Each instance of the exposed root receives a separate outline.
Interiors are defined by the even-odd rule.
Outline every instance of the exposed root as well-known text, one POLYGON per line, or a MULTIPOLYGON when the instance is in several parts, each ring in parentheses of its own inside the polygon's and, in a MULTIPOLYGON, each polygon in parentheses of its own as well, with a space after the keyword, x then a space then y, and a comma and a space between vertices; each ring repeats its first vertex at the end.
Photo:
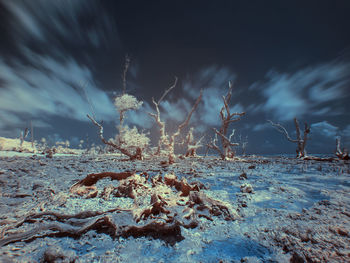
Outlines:
POLYGON ((127 178, 133 175, 133 173, 131 172, 123 172, 119 173, 109 172, 104 172, 102 173, 94 174, 90 174, 88 175, 83 179, 71 186, 70 191, 72 194, 76 194, 82 196, 90 197, 94 197, 97 195, 96 188, 94 185, 98 180, 106 178, 110 178, 113 180, 122 180, 127 178))
POLYGON ((129 237, 150 236, 163 239, 170 243, 182 240, 181 227, 194 228, 198 226, 198 218, 205 218, 209 220, 214 220, 213 216, 219 216, 227 220, 235 220, 238 216, 229 204, 210 198, 201 192, 198 184, 190 184, 184 177, 180 180, 173 174, 166 174, 164 178, 160 175, 149 178, 148 173, 136 174, 130 172, 118 173, 106 173, 90 174, 82 180, 74 184, 69 190, 72 194, 90 198, 101 198, 108 200, 111 196, 133 198, 133 208, 127 209, 116 208, 106 211, 86 211, 72 215, 62 214, 54 212, 45 212, 32 214, 6 228, 0 241, 0 247, 12 243, 20 241, 29 241, 47 236, 66 236, 78 238, 88 231, 92 230, 105 233, 114 238, 118 236, 129 237), (106 177, 119 181, 119 187, 109 185, 100 191, 96 186, 97 181, 106 177), (16 232, 12 230, 21 228, 23 229, 16 232))

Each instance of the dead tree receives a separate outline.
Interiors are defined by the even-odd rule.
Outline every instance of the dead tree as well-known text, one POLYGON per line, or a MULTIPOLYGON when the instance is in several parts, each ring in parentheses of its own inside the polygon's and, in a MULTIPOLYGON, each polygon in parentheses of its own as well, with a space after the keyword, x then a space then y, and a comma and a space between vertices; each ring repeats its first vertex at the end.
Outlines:
POLYGON ((92 117, 88 114, 87 115, 87 116, 93 123, 95 125, 99 128, 99 136, 102 142, 107 145, 112 147, 112 148, 116 149, 122 153, 130 158, 130 160, 141 160, 142 158, 142 149, 139 147, 136 148, 135 152, 131 152, 130 149, 124 148, 118 143, 115 143, 110 140, 106 140, 104 137, 103 132, 103 126, 99 123, 92 117))
POLYGON ((161 120, 159 106, 162 101, 169 92, 176 86, 177 82, 177 77, 175 77, 175 81, 173 85, 169 88, 168 88, 157 102, 152 97, 152 101, 156 109, 156 113, 148 113, 155 121, 159 128, 160 133, 160 137, 158 142, 158 146, 155 155, 160 155, 164 149, 168 156, 168 164, 174 163, 175 159, 175 141, 177 137, 181 135, 181 133, 188 125, 193 113, 199 104, 201 100, 202 96, 202 91, 201 89, 200 94, 188 115, 187 116, 184 122, 179 125, 176 132, 171 135, 167 134, 165 127, 165 122, 161 120))
POLYGON ((183 142, 183 144, 187 147, 185 156, 188 157, 193 156, 191 157, 197 156, 196 152, 198 148, 202 147, 201 142, 204 137, 203 135, 199 140, 195 140, 194 137, 193 133, 194 129, 195 128, 191 127, 188 132, 188 133, 183 142))
POLYGON ((245 156, 246 154, 246 150, 248 143, 248 136, 246 136, 243 140, 241 133, 239 136, 239 140, 241 147, 242 151, 242 155, 245 156))
POLYGON ((199 104, 202 98, 202 91, 201 89, 200 94, 188 115, 184 122, 179 125, 177 131, 171 136, 170 137, 170 149, 171 151, 169 155, 169 163, 175 162, 174 161, 174 155, 175 141, 177 137, 181 135, 181 133, 188 125, 194 111, 195 111, 199 104))
POLYGON ((30 122, 31 128, 31 132, 30 130, 31 136, 31 143, 33 151, 34 153, 34 129, 32 121, 30 122))
MULTIPOLYGON (((126 76, 128 68, 129 68, 130 60, 128 56, 126 56, 125 66, 122 77, 123 79, 123 93, 119 96, 114 99, 114 105, 119 114, 119 118, 118 133, 114 139, 106 140, 103 135, 103 126, 95 120, 94 113, 92 118, 88 113, 87 117, 99 128, 99 135, 103 143, 119 151, 130 158, 130 160, 141 160, 143 151, 149 144, 149 139, 147 135, 142 132, 139 132, 136 127, 130 129, 128 125, 124 125, 124 121, 126 112, 130 110, 136 110, 140 108, 143 103, 142 101, 138 101, 135 97, 126 93, 126 76)), ((92 108, 91 102, 88 100, 91 107, 92 108)))
POLYGON ((224 105, 221 109, 220 114, 221 122, 221 126, 219 130, 213 128, 215 135, 213 140, 207 144, 208 149, 210 148, 217 151, 223 160, 234 157, 235 153, 231 147, 238 146, 240 144, 231 142, 231 140, 234 134, 235 130, 232 130, 232 133, 227 137, 228 130, 231 123, 235 122, 240 120, 240 117, 244 116, 246 112, 238 112, 230 113, 230 108, 229 104, 231 99, 232 93, 232 84, 233 83, 229 82, 229 89, 226 95, 222 97, 224 105), (222 149, 218 146, 218 137, 216 136, 220 136, 222 149))
MULTIPOLYGON (((161 98, 156 102, 152 96, 152 101, 155 106, 156 110, 156 113, 147 113, 152 117, 153 117, 155 121, 159 128, 160 136, 158 143, 157 151, 153 154, 157 155, 160 155, 163 149, 161 148, 165 147, 168 148, 170 143, 169 142, 169 138, 165 130, 165 122, 162 121, 160 117, 160 113, 159 106, 162 101, 169 92, 176 86, 177 82, 177 77, 175 77, 175 79, 174 84, 167 89, 163 94, 161 98)), ((164 149, 168 151, 170 150, 168 149, 164 149)))
POLYGON ((341 137, 337 137, 336 140, 336 150, 335 155, 340 159, 345 160, 349 160, 350 158, 349 154, 348 149, 345 148, 341 149, 341 137))
POLYGON ((23 151, 22 150, 23 143, 25 139, 28 135, 29 133, 29 129, 27 128, 25 128, 25 130, 21 132, 20 137, 20 147, 19 151, 23 151))
POLYGON ((306 151, 306 144, 308 139, 308 135, 310 132, 310 127, 305 121, 304 125, 303 138, 301 136, 301 132, 299 123, 297 119, 298 118, 294 118, 294 122, 296 130, 296 139, 292 139, 289 135, 287 131, 282 125, 278 123, 274 123, 270 120, 268 120, 272 126, 276 128, 276 130, 283 134, 284 134, 288 141, 295 143, 297 143, 297 148, 296 150, 297 154, 296 158, 303 158, 307 156, 306 151))

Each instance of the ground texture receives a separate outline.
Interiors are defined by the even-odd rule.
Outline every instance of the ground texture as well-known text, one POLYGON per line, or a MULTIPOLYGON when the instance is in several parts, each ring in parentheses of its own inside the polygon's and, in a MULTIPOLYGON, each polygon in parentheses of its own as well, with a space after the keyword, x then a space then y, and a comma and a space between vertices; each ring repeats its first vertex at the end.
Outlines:
POLYGON ((288 158, 267 158, 253 156, 230 161, 223 161, 213 157, 178 159, 173 165, 167 165, 159 159, 130 162, 119 157, 108 155, 53 156, 29 155, 23 156, 0 156, 0 262, 7 262, 306 262, 350 262, 350 163, 342 161, 325 162, 296 160, 288 158))

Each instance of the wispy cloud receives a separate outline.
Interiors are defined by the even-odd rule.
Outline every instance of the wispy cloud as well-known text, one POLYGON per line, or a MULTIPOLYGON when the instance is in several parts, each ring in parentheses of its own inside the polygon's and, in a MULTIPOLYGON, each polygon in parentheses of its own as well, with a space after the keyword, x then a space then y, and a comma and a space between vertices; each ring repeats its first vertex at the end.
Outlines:
POLYGON ((18 41, 14 44, 20 45, 34 39, 38 41, 42 44, 55 42, 58 43, 78 43, 85 46, 90 45, 94 47, 115 45, 119 41, 118 32, 112 18, 108 16, 102 6, 98 1, 90 0, 77 0, 73 1, 67 0, 52 1, 40 0, 36 0, 34 5, 31 0, 25 0, 21 1, 4 1, 5 5, 12 15, 11 24, 13 37, 18 41), (90 23, 82 24, 82 19, 88 18, 90 23))
POLYGON ((267 123, 260 123, 253 126, 252 131, 257 132, 259 132, 263 130, 270 129, 272 128, 271 124, 266 122, 267 123))
MULTIPOLYGON (((75 61, 69 59, 61 63, 49 57, 45 57, 33 54, 30 54, 31 58, 41 65, 42 71, 34 67, 21 65, 11 66, 0 60, 0 78, 4 81, 5 85, 0 91, 0 112, 4 115, 14 114, 31 116, 29 118, 40 118, 41 115, 58 115, 64 117, 80 120, 86 120, 86 114, 90 112, 90 108, 85 96, 84 91, 79 85, 82 80, 87 81, 86 93, 92 98, 95 105, 97 115, 101 118, 107 120, 111 120, 115 114, 114 106, 106 93, 96 87, 91 73, 86 67, 78 65, 75 61)), ((19 117, 11 119, 19 121, 19 117)))
POLYGON ((32 1, 24 0, 22 1, 4 1, 3 3, 9 14, 8 32, 12 35, 14 49, 17 50, 12 54, 4 53, 4 58, 0 60, 0 127, 2 134, 23 126, 29 120, 33 120, 35 127, 50 127, 50 117, 58 116, 87 122, 86 114, 91 112, 91 108, 86 97, 88 97, 93 105, 98 120, 113 121, 117 119, 117 114, 109 95, 101 89, 100 83, 95 77, 96 70, 91 60, 90 52, 102 50, 120 45, 117 29, 112 17, 108 15, 99 2, 90 0, 79 0, 75 1, 65 0, 55 1, 37 0, 34 5, 32 1), (85 22, 88 17, 89 23, 85 22))
POLYGON ((140 128, 147 129, 151 128, 154 123, 153 119, 150 117, 148 113, 154 111, 148 102, 144 101, 142 106, 136 111, 128 111, 127 113, 127 117, 125 121, 127 124, 132 125, 136 125, 140 127, 140 128))
POLYGON ((318 65, 301 69, 293 73, 280 73, 275 71, 271 71, 266 75, 267 81, 253 84, 250 89, 259 91, 264 98, 264 102, 260 105, 261 109, 270 114, 273 114, 275 118, 281 121, 290 120, 296 116, 301 118, 305 115, 328 115, 341 114, 342 109, 332 102, 346 98, 350 95, 347 91, 350 81, 350 63, 344 62, 333 62, 318 65), (331 108, 330 103, 333 103, 331 108))
POLYGON ((339 129, 339 128, 333 125, 326 121, 322 121, 317 123, 311 124, 311 129, 312 133, 317 133, 327 137, 334 138, 335 138, 338 133, 339 129))
POLYGON ((342 130, 341 135, 348 139, 350 139, 350 125, 348 125, 342 130))

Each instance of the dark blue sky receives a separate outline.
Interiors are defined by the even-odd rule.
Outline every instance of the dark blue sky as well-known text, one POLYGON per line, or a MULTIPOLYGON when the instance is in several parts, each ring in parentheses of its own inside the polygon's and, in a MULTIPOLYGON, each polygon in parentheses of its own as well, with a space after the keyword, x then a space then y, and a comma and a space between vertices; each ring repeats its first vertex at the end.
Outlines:
POLYGON ((222 105, 221 96, 225 94, 230 79, 235 83, 231 109, 247 112, 246 116, 232 126, 236 131, 236 135, 248 136, 248 153, 295 153, 295 146, 287 141, 266 123, 267 119, 282 123, 293 133, 293 117, 311 124, 312 138, 307 148, 310 153, 331 153, 334 148, 335 136, 342 136, 344 143, 350 146, 350 120, 349 116, 350 78, 349 48, 350 44, 350 2, 345 0, 331 1, 124 1, 64 0, 56 1, 34 0, 0 0, 0 136, 17 137, 22 129, 32 120, 36 129, 36 140, 45 137, 54 140, 68 139, 75 142, 88 136, 90 142, 97 140, 96 129, 85 116, 91 111, 85 95, 90 98, 99 120, 104 119, 106 135, 113 136, 118 117, 112 102, 113 97, 121 92, 121 75, 125 53, 131 57, 127 91, 145 102, 143 108, 129 117, 129 124, 149 129, 156 140, 153 123, 145 112, 152 111, 151 97, 159 98, 164 90, 172 83, 175 75, 180 79, 178 85, 164 102, 162 116, 171 124, 184 118, 200 89, 204 89, 204 97, 191 123, 197 128, 197 135, 206 134, 208 139, 212 134, 211 127, 219 127, 218 113, 222 105))

